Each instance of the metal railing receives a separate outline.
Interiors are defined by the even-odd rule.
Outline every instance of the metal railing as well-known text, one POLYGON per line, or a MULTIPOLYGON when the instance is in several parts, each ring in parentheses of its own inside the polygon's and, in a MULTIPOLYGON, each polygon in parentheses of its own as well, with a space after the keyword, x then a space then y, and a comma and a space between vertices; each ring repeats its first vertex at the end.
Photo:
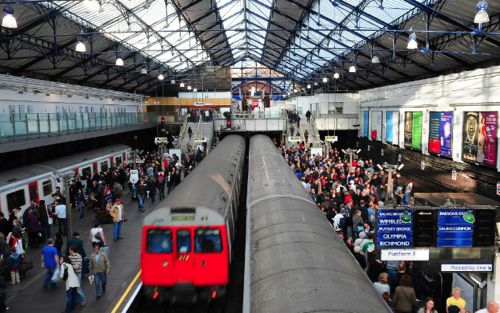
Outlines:
POLYGON ((177 139, 176 147, 177 149, 181 148, 182 144, 186 131, 188 127, 188 115, 184 115, 183 118, 183 124, 180 131, 179 135, 177 139))
POLYGON ((321 147, 321 140, 319 131, 316 126, 316 119, 315 115, 312 115, 311 118, 311 124, 313 132, 312 136, 313 138, 313 147, 321 147))
POLYGON ((156 122, 154 114, 138 112, 129 112, 125 113, 119 112, 90 112, 86 113, 50 113, 0 114, 0 141, 8 141, 23 140, 45 136, 50 136, 65 135, 71 133, 75 133, 100 130, 119 128, 130 126, 144 125, 153 126, 156 122))

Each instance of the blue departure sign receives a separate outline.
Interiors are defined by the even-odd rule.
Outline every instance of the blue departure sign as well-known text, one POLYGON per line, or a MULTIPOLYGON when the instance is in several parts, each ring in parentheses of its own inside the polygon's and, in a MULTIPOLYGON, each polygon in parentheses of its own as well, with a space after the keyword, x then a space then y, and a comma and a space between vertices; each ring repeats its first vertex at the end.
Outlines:
POLYGON ((413 246, 412 235, 412 229, 413 211, 407 210, 378 210, 377 241, 380 248, 410 248, 413 246))
POLYGON ((473 210, 461 209, 440 209, 438 212, 438 216, 437 247, 472 247, 473 243, 473 227, 475 220, 475 218, 473 210))

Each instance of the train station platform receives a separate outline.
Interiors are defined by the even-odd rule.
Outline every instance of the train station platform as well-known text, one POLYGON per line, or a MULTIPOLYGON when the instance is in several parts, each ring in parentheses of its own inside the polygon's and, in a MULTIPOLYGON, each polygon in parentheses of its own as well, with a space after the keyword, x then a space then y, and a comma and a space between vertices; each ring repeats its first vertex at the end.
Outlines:
MULTIPOLYGON (((81 281, 87 298, 86 306, 78 306, 71 312, 118 312, 119 303, 123 305, 126 299, 125 290, 130 297, 133 288, 129 287, 140 280, 139 273, 139 261, 142 220, 144 216, 156 208, 158 201, 153 204, 149 198, 146 202, 146 210, 143 214, 137 211, 137 203, 131 200, 128 192, 124 191, 123 202, 127 221, 122 226, 122 240, 113 243, 112 231, 113 224, 102 225, 109 248, 109 254, 111 269, 108 279, 106 293, 97 301, 94 285, 90 285, 87 276, 81 281)), ((46 271, 41 265, 41 247, 37 249, 27 248, 27 255, 33 262, 34 267, 26 275, 19 285, 7 287, 7 300, 8 312, 29 312, 46 313, 63 312, 65 308, 65 282, 59 282, 55 290, 43 289, 43 281, 46 271)), ((93 253, 92 248, 88 241, 89 231, 95 221, 93 211, 87 211, 84 219, 78 219, 78 212, 74 209, 72 213, 73 231, 79 231, 84 242, 87 255, 93 253)), ((64 238, 63 252, 66 248, 66 238, 64 238)), ((57 231, 57 226, 53 226, 53 233, 57 231)))

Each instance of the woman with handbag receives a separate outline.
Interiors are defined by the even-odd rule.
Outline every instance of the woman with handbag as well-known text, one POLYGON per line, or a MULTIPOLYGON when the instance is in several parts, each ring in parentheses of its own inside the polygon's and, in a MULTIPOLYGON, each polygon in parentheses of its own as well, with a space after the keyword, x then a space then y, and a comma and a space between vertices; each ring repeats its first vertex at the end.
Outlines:
POLYGON ((60 279, 65 280, 66 294, 66 305, 64 313, 70 313, 72 310, 78 296, 77 291, 80 286, 79 280, 74 270, 71 260, 67 255, 60 259, 60 279))

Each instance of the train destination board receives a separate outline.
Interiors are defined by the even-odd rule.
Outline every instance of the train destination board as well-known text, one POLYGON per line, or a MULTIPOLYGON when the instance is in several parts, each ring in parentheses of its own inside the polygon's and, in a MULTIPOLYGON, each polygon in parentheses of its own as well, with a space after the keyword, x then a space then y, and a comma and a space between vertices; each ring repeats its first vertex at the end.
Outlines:
POLYGON ((412 235, 412 228, 413 212, 408 210, 378 210, 378 218, 377 241, 380 248, 410 248, 413 246, 412 235))
POLYGON ((467 209, 440 209, 438 213, 437 247, 472 247, 473 243, 473 227, 475 220, 475 218, 473 210, 467 209))

